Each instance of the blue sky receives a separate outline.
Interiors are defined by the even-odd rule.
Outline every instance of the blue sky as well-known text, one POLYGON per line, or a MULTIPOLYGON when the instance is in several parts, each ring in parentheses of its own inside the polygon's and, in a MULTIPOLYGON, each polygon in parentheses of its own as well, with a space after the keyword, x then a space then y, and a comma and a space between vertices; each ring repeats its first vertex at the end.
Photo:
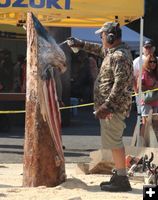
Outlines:
MULTIPOLYGON (((97 28, 73 28, 71 29, 72 33, 71 35, 74 37, 76 37, 80 39, 92 41, 99 42, 101 42, 99 36, 100 35, 95 35, 95 30, 96 32, 97 28)), ((122 29, 122 37, 123 41, 139 41, 140 37, 140 35, 136 32, 132 30, 125 26, 123 26, 122 29)))

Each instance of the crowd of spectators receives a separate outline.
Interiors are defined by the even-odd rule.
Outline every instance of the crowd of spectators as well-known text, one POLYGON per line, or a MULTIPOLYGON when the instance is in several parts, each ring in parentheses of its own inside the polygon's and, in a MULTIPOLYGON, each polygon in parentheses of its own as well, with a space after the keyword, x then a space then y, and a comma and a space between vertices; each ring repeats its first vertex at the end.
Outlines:
POLYGON ((7 49, 0 49, 0 92, 3 93, 9 93, 14 92, 16 93, 25 92, 26 88, 26 62, 24 54, 23 56, 22 54, 17 56, 17 59, 15 63, 13 61, 11 52, 7 49))

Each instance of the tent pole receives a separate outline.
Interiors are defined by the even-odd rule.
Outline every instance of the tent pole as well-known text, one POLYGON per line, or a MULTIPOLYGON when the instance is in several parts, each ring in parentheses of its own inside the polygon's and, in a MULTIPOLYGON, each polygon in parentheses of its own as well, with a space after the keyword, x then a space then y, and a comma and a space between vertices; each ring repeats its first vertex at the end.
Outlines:
POLYGON ((139 72, 139 80, 138 78, 139 82, 138 95, 139 100, 138 101, 138 114, 137 121, 138 127, 137 131, 138 129, 137 136, 137 141, 136 146, 138 147, 140 144, 140 140, 139 142, 140 137, 140 133, 141 119, 141 114, 140 110, 141 106, 142 92, 142 80, 141 82, 142 78, 141 79, 142 75, 142 67, 143 61, 142 61, 143 45, 143 34, 144 24, 144 20, 142 16, 140 19, 140 52, 139 67, 140 65, 139 72))

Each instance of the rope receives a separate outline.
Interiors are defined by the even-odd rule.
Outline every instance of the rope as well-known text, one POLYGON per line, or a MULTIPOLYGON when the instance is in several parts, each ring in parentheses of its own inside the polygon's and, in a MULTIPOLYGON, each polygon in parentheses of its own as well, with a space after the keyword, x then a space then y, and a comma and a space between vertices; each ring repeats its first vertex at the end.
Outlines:
MULTIPOLYGON (((67 106, 61 107, 58 109, 63 110, 77 108, 85 107, 89 106, 93 106, 95 104, 93 103, 89 103, 85 104, 81 104, 73 106, 67 106)), ((0 114, 13 114, 24 113, 27 111, 23 110, 14 110, 2 111, 1 109, 0 114)), ((158 91, 158 88, 154 88, 156 89, 148 90, 141 93, 143 94, 153 91, 151 92, 156 91, 158 91)), ((132 97, 140 95, 138 93, 134 93, 133 92, 132 97)))

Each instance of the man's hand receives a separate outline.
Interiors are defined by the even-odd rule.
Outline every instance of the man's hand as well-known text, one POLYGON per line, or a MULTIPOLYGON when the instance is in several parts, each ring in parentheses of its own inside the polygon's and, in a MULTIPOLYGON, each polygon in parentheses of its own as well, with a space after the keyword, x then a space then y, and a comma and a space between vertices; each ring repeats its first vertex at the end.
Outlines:
POLYGON ((101 119, 110 118, 112 114, 108 109, 105 104, 103 104, 96 110, 95 114, 96 118, 101 119))
POLYGON ((83 48, 85 43, 84 41, 77 39, 78 38, 69 37, 68 39, 67 37, 67 42, 68 46, 72 47, 83 48))

